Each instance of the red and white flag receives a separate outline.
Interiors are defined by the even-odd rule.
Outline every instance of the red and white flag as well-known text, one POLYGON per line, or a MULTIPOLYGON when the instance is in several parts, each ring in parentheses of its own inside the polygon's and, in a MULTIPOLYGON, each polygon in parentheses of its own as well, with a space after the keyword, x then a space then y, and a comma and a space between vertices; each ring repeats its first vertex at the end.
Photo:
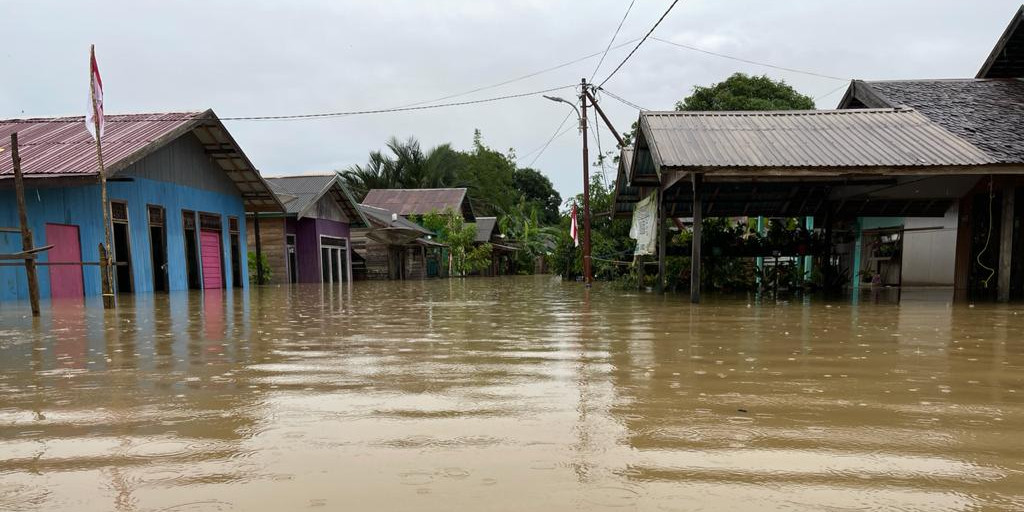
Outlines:
POLYGON ((571 218, 570 235, 574 242, 574 247, 579 247, 579 235, 578 230, 577 211, 577 207, 575 202, 572 207, 571 214, 571 218))
POLYGON ((103 136, 104 129, 103 100, 103 95, 102 82, 95 55, 94 46, 91 46, 90 53, 90 85, 89 106, 85 119, 86 128, 95 140, 103 136), (98 134, 96 133, 97 123, 98 118, 98 134))

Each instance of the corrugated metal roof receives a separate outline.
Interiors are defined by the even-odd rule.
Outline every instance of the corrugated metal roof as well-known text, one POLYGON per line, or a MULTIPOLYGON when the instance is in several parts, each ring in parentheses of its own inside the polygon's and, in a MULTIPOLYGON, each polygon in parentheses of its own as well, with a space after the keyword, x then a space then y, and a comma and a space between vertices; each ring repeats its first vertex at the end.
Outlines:
MULTIPOLYGON (((107 175, 111 176, 188 132, 195 135, 213 160, 221 167, 238 188, 248 211, 283 211, 283 206, 212 110, 191 112, 107 115, 103 140, 103 156, 107 175)), ((0 120, 0 148, 9 151, 11 133, 17 132, 23 173, 26 178, 37 179, 98 176, 98 167, 95 144, 85 127, 83 116, 73 117, 37 118, 0 120)), ((0 158, 0 180, 13 177, 13 162, 8 158, 0 158)))
POLYGON ((995 159, 911 109, 861 109, 851 110, 745 112, 643 112, 640 116, 640 125, 653 157, 660 167, 699 168, 773 167, 777 168, 842 167, 906 167, 978 165, 998 163, 995 159))
POLYGON ((392 212, 385 209, 375 207, 360 203, 359 207, 361 211, 370 221, 373 226, 385 228, 401 228, 415 230, 423 234, 434 234, 430 230, 399 215, 396 220, 392 220, 392 212))
POLYGON ((317 201, 326 191, 329 184, 335 179, 333 174, 306 176, 271 177, 266 178, 268 183, 282 201, 288 214, 298 214, 317 201))
POLYGON ((312 207, 325 195, 331 195, 342 209, 352 226, 368 225, 368 222, 348 189, 335 173, 328 174, 276 177, 266 178, 267 182, 284 205, 287 214, 294 214, 302 217, 309 214, 312 207))
MULTIPOLYGON (((0 146, 9 151, 11 133, 17 132, 23 173, 27 177, 42 175, 97 175, 98 171, 95 143, 85 126, 83 116, 74 117, 40 118, 0 120, 0 146)), ((103 153, 105 166, 111 173, 128 165, 123 162, 161 138, 173 133, 185 133, 204 112, 179 112, 175 113, 120 115, 107 115, 103 140, 103 153)), ((13 165, 10 158, 0 159, 0 178, 13 174, 13 165)))
POLYGON ((466 221, 474 221, 472 209, 467 198, 467 188, 437 188, 435 189, 371 189, 363 200, 362 204, 385 209, 402 216, 413 215, 423 215, 449 208, 462 213, 466 221))
POLYGON ((475 242, 482 243, 490 241, 494 232, 497 222, 497 217, 477 217, 475 225, 476 229, 475 242))

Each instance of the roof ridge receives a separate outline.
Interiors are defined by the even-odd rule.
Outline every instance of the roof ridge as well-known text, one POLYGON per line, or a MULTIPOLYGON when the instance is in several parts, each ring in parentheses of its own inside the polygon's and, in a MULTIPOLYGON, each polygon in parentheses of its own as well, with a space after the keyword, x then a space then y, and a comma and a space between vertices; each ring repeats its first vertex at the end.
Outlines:
POLYGON ((370 191, 378 190, 393 191, 418 191, 441 190, 463 190, 468 191, 468 187, 437 187, 435 188, 378 188, 370 189, 370 191))
POLYGON ((897 107, 895 108, 874 108, 852 109, 830 109, 808 110, 783 110, 761 111, 645 111, 640 114, 644 116, 718 116, 727 117, 732 116, 739 117, 762 116, 793 116, 865 114, 880 113, 903 113, 915 110, 907 107, 897 107))
MULTIPOLYGON (((73 122, 79 120, 84 120, 85 115, 63 115, 61 116, 44 116, 21 118, 16 118, 0 119, 0 124, 11 123, 50 122, 61 120, 68 120, 68 122, 73 122)), ((207 110, 199 111, 185 111, 163 112, 146 112, 128 113, 104 114, 104 119, 117 118, 151 116, 188 115, 198 116, 207 112, 207 110)))

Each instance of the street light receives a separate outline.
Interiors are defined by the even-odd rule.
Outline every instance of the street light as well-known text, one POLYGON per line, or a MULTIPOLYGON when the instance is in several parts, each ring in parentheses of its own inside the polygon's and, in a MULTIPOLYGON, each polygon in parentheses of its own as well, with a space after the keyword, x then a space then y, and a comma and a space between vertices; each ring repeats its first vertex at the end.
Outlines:
POLYGON ((582 120, 582 116, 579 110, 574 103, 564 99, 564 98, 552 96, 544 95, 542 96, 547 99, 555 102, 564 103, 568 105, 573 108, 577 112, 578 120, 582 120))
POLYGON ((591 258, 591 229, 589 201, 589 166, 587 126, 586 112, 588 93, 588 85, 585 78, 581 80, 582 91, 580 95, 582 110, 578 109, 574 103, 559 97, 543 95, 547 100, 570 105, 578 115, 583 142, 583 209, 584 223, 583 260, 584 284, 589 288, 592 283, 591 258))

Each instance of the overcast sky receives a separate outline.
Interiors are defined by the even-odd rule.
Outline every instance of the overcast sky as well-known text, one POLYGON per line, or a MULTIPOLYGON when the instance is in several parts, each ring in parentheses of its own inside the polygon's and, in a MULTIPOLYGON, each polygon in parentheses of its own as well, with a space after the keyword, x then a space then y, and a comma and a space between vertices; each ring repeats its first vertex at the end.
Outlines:
MULTIPOLYGON (((89 43, 96 43, 108 113, 153 112, 213 109, 221 116, 275 115, 397 107, 495 84, 604 50, 630 0, 422 0, 208 0, 188 2, 3 0, 0 29, 7 43, 0 53, 0 118, 82 114, 87 104, 87 58, 89 43)), ((886 79, 973 77, 1017 8, 1021 0, 774 0, 681 0, 654 36, 743 58, 840 77, 886 79)), ((257 167, 270 176, 329 171, 366 161, 369 150, 380 149, 389 136, 417 137, 425 148, 449 141, 459 149, 471 146, 474 129, 481 129, 486 144, 503 151, 513 148, 528 166, 570 109, 535 96, 470 106, 311 121, 229 122, 228 128, 257 167)), ((647 109, 669 109, 696 86, 717 82, 738 71, 781 78, 817 100, 818 108, 833 108, 842 95, 843 82, 732 61, 649 40, 605 86, 610 91, 647 109)), ((535 163, 565 197, 581 190, 580 136, 572 129, 552 143, 535 163)), ((447 101, 473 100, 573 84, 593 74, 598 57, 530 78, 447 101)), ((672 1, 637 0, 616 42, 642 37, 672 1)), ((636 120, 638 112, 606 96, 601 101, 620 132, 636 120)), ((623 59, 633 45, 610 51, 596 78, 600 82, 623 59)), ((614 143, 607 131, 600 140, 607 151, 614 143)), ((573 97, 572 88, 552 94, 573 97)))

